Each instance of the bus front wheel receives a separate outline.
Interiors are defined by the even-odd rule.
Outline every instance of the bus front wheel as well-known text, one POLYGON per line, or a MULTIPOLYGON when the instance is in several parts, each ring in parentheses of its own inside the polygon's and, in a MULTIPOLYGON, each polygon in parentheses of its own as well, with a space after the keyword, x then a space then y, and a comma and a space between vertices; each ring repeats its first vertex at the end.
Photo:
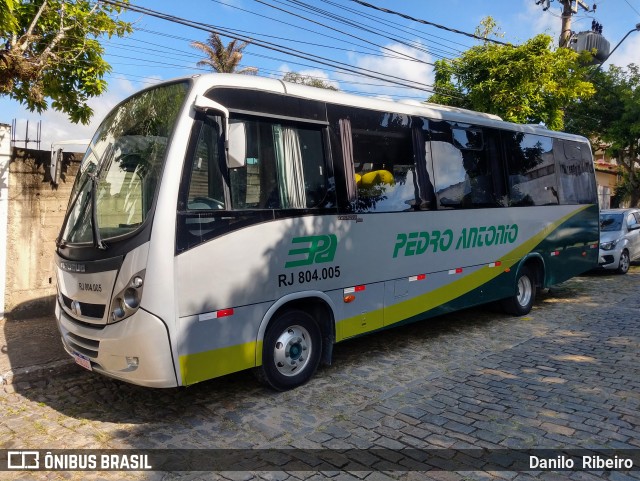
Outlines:
POLYGON ((531 310, 535 300, 536 294, 536 284, 534 272, 525 265, 520 270, 517 276, 516 287, 516 293, 514 296, 507 298, 502 301, 502 307, 505 312, 512 315, 520 316, 528 314, 531 310))
POLYGON ((290 389, 305 383, 312 377, 318 366, 322 349, 322 339, 320 330, 314 318, 306 312, 299 310, 288 310, 277 317, 267 329, 263 343, 262 365, 258 373, 259 378, 273 388, 280 391, 290 389))

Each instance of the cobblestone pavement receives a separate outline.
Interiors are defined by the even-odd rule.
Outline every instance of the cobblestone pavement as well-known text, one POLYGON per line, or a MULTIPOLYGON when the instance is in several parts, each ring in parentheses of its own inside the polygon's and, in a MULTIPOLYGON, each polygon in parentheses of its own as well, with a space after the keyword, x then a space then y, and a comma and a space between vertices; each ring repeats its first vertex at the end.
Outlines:
MULTIPOLYGON (((0 391, 0 442, 3 448, 20 449, 99 448, 253 448, 290 447, 339 449, 380 447, 389 448, 593 448, 640 449, 640 267, 633 267, 628 276, 596 275, 581 276, 541 295, 530 315, 516 319, 487 308, 478 308, 342 343, 335 347, 333 366, 321 368, 309 384, 289 392, 275 393, 257 384, 251 373, 244 372, 183 389, 156 390, 132 386, 83 371, 26 386, 17 384, 0 391)), ((132 479, 151 480, 248 479, 364 479, 371 481, 390 479, 503 479, 519 481, 529 479, 615 480, 640 479, 640 471, 628 472, 400 472, 234 472, 210 473, 118 472, 84 473, 78 472, 0 473, 0 479, 132 479)))

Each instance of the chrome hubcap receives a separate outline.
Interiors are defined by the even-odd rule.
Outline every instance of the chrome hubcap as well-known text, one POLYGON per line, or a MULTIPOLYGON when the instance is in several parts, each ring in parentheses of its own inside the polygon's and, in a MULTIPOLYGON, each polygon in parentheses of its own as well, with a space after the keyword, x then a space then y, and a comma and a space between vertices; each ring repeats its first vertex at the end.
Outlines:
POLYGON ((312 347, 310 334, 304 327, 297 325, 293 325, 283 331, 276 341, 273 352, 275 365, 278 371, 285 376, 293 376, 304 370, 308 363, 312 353, 312 347))
POLYGON ((629 258, 624 252, 621 256, 620 263, 620 268, 625 271, 629 268, 630 262, 629 258))
POLYGON ((518 293, 517 300, 521 307, 527 306, 531 300, 533 291, 533 287, 530 279, 526 276, 521 276, 518 282, 518 293))

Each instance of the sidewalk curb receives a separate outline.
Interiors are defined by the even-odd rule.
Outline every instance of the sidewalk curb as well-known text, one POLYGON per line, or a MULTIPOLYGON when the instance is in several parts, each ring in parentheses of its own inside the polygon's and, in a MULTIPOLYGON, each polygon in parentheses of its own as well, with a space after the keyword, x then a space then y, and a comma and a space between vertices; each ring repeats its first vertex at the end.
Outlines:
POLYGON ((31 387, 31 384, 51 379, 52 377, 70 374, 74 371, 78 372, 77 367, 71 358, 67 360, 62 360, 40 365, 21 368, 9 371, 0 375, 0 384, 5 392, 14 392, 16 388, 27 389, 31 387))

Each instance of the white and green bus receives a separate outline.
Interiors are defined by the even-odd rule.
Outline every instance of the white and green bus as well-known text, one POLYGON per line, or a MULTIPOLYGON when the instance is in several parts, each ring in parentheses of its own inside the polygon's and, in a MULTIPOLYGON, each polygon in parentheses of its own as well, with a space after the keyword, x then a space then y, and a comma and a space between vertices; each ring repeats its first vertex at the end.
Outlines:
POLYGON ((478 304, 500 301, 507 312, 520 316, 530 311, 538 288, 558 283, 597 266, 599 230, 597 196, 591 150, 586 138, 547 130, 539 126, 511 124, 491 115, 427 104, 395 103, 250 76, 210 74, 163 83, 133 95, 113 109, 94 135, 76 178, 56 250, 58 297, 56 313, 65 349, 85 368, 138 385, 168 387, 192 384, 252 367, 275 389, 287 389, 307 382, 321 362, 330 363, 335 342, 478 304))

